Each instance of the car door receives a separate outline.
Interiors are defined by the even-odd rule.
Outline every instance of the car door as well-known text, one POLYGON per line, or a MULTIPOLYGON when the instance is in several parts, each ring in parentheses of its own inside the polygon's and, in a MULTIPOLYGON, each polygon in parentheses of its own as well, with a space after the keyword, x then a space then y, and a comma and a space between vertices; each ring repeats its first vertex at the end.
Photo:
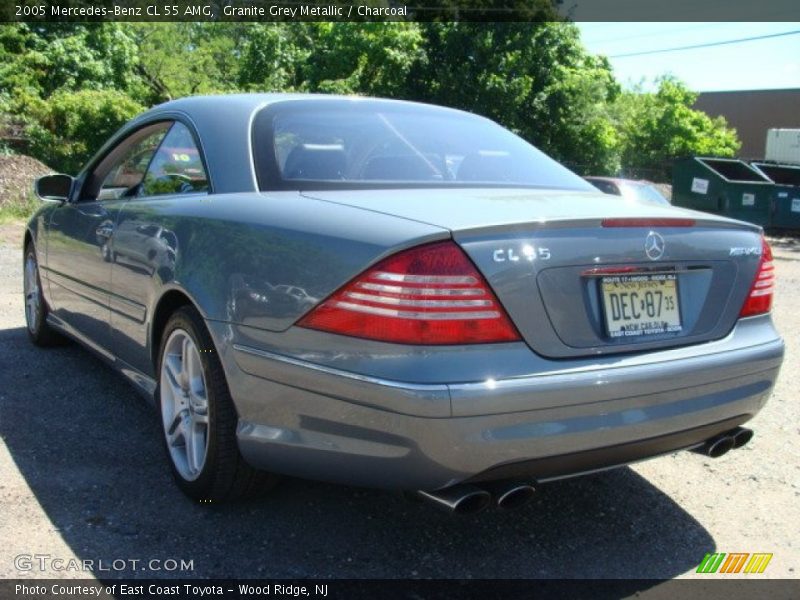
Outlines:
POLYGON ((209 191, 209 183, 199 145, 192 131, 183 122, 175 121, 163 139, 153 158, 137 191, 125 204, 119 214, 113 248, 111 311, 112 338, 117 357, 127 365, 144 374, 151 374, 153 370, 148 349, 148 325, 152 316, 148 312, 162 284, 172 280, 176 261, 180 253, 179 238, 174 229, 179 226, 174 214, 176 205, 200 201, 209 191))
POLYGON ((142 181, 147 168, 170 123, 160 123, 136 131, 111 149, 89 172, 77 196, 54 211, 50 220, 47 249, 50 292, 53 313, 99 350, 112 355, 109 311, 113 238, 118 214, 127 197, 142 181))

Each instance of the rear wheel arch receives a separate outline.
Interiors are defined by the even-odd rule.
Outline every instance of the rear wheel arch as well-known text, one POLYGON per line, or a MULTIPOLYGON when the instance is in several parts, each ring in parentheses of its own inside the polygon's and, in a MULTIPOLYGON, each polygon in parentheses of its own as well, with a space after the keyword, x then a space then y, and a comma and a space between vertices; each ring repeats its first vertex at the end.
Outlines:
POLYGON ((170 289, 160 297, 154 309, 150 332, 150 358, 155 370, 158 368, 159 353, 161 345, 163 333, 170 318, 176 311, 185 306, 190 306, 202 314, 194 301, 183 291, 179 289, 170 289))
POLYGON ((186 294, 177 290, 161 299, 159 317, 166 320, 160 331, 155 353, 157 385, 155 399, 163 434, 163 441, 176 483, 189 497, 202 502, 232 500, 254 495, 273 486, 278 481, 276 476, 253 468, 245 461, 239 449, 237 436, 238 414, 230 394, 222 364, 213 348, 214 342, 199 310, 186 294), (198 454, 196 444, 202 444, 202 453, 198 454))
POLYGON ((23 253, 27 253, 28 247, 33 246, 35 251, 35 246, 34 242, 33 235, 30 229, 26 228, 24 236, 23 245, 23 253))

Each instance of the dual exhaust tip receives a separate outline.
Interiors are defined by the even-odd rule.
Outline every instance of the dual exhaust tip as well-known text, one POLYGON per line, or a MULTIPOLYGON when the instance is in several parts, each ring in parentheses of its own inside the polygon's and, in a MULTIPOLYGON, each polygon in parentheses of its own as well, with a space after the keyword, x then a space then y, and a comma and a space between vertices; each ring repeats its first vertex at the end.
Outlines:
MULTIPOLYGON (((529 483, 510 481, 499 481, 484 484, 480 487, 472 484, 461 484, 435 491, 417 491, 417 496, 452 514, 474 514, 486 509, 494 502, 500 510, 507 510, 517 508, 529 503, 535 494, 535 487, 529 483)), ((753 437, 753 431, 743 427, 737 427, 729 431, 722 433, 707 440, 701 445, 692 449, 692 451, 714 458, 718 458, 733 449, 740 448, 747 444, 753 437)))
POLYGON ((738 427, 734 429, 711 438, 698 447, 691 449, 695 452, 713 458, 717 458, 722 456, 731 450, 743 447, 753 438, 753 431, 747 428, 738 427))
POLYGON ((502 511, 517 508, 526 504, 532 499, 535 493, 535 489, 533 485, 526 483, 506 481, 488 483, 481 487, 470 484, 462 484, 436 491, 418 491, 417 496, 452 514, 474 514, 486 509, 494 502, 502 511))

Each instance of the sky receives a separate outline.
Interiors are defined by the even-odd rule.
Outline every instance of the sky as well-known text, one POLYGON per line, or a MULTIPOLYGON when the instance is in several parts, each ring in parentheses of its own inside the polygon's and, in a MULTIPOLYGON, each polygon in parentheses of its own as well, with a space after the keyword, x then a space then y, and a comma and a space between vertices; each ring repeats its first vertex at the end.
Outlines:
POLYGON ((583 43, 590 53, 608 55, 618 81, 628 88, 644 80, 646 89, 652 89, 653 78, 670 73, 687 83, 691 90, 703 91, 800 88, 800 22, 763 23, 749 22, 658 22, 654 23, 620 22, 579 22, 583 43), (778 34, 797 30, 797 34, 695 49, 625 57, 619 55, 778 34))

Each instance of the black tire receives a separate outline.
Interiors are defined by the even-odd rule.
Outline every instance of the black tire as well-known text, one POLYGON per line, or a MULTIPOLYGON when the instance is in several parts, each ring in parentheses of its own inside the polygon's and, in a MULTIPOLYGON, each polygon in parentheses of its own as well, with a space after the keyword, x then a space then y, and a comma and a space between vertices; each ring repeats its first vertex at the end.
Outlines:
POLYGON ((35 249, 33 243, 29 243, 25 248, 23 264, 23 271, 25 279, 24 292, 25 311, 27 330, 29 338, 35 345, 42 347, 51 347, 65 344, 68 340, 51 327, 47 322, 47 317, 49 313, 49 308, 43 295, 41 281, 35 249), (35 282, 35 291, 28 291, 28 277, 32 277, 35 282), (29 310, 30 293, 35 295, 36 308, 29 310), (33 274, 28 273, 29 260, 33 268, 33 274))
POLYGON ((278 480, 277 476, 256 469, 246 463, 239 450, 236 435, 238 416, 231 398, 222 365, 201 316, 193 307, 184 306, 174 312, 169 319, 163 332, 158 356, 156 400, 163 443, 174 479, 182 491, 191 498, 202 503, 212 503, 230 501, 253 496, 273 486, 278 480), (195 478, 189 479, 182 474, 173 457, 167 437, 167 427, 164 422, 164 408, 162 404, 162 367, 168 340, 177 329, 187 333, 197 348, 205 382, 208 422, 206 433, 207 447, 204 464, 195 478))

